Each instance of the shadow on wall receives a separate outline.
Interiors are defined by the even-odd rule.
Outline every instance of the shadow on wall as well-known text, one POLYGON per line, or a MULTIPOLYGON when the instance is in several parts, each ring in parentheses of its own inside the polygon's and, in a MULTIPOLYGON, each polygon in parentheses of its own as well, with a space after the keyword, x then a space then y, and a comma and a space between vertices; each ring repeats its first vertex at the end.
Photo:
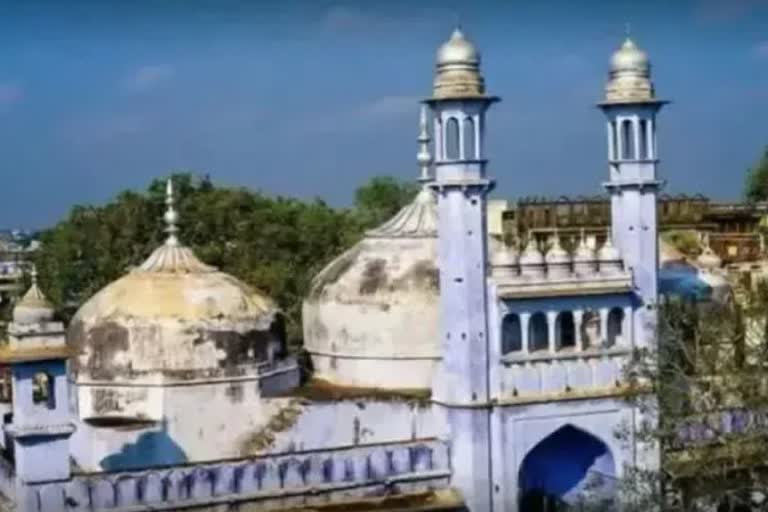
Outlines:
POLYGON ((187 462, 187 456, 181 448, 170 436, 167 432, 167 427, 165 422, 160 430, 141 434, 135 443, 125 443, 119 452, 104 457, 99 463, 102 469, 106 471, 129 470, 138 469, 153 466, 173 465, 187 462))
POLYGON ((610 499, 615 492, 615 470, 614 461, 609 449, 602 441, 591 435, 567 424, 543 440, 527 454, 520 469, 519 486, 521 493, 521 504, 529 503, 523 510, 548 510, 556 510, 550 506, 577 502, 584 498, 586 493, 599 500, 610 499))

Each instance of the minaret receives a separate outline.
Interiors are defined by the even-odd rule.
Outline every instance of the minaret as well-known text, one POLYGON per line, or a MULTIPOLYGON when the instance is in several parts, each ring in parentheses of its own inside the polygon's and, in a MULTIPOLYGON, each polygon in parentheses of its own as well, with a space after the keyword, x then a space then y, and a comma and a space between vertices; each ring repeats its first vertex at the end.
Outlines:
POLYGON ((13 456, 17 478, 17 503, 20 510, 27 510, 33 495, 33 487, 45 482, 65 480, 70 477, 69 438, 74 431, 74 426, 70 419, 67 368, 68 351, 65 342, 65 333, 63 324, 54 320, 52 307, 38 286, 36 270, 32 269, 32 286, 13 309, 13 318, 8 328, 9 343, 0 350, 0 363, 11 366, 12 382, 12 423, 4 426, 13 441, 13 456))
POLYGON ((604 185, 611 196, 612 226, 612 239, 624 258, 625 267, 633 273, 634 284, 642 307, 637 309, 639 317, 633 324, 643 331, 636 331, 636 342, 641 346, 647 344, 654 335, 656 310, 658 298, 658 264, 657 197, 662 184, 657 177, 658 154, 656 140, 656 115, 666 102, 656 98, 651 80, 649 59, 627 35, 623 45, 612 55, 609 77, 605 90, 605 99, 599 105, 607 117, 609 179, 604 185), (653 312, 649 316, 643 312, 653 312))
POLYGON ((453 469, 453 484, 461 490, 470 510, 482 511, 491 510, 489 394, 488 325, 486 301, 487 253, 486 224, 486 196, 494 184, 486 176, 484 146, 485 112, 497 98, 486 95, 483 79, 480 72, 480 54, 458 28, 438 51, 433 96, 424 102, 431 109, 434 121, 435 176, 432 185, 438 194, 439 239, 438 256, 440 275, 440 310, 441 361, 433 385, 433 400, 445 410, 451 432, 453 469))

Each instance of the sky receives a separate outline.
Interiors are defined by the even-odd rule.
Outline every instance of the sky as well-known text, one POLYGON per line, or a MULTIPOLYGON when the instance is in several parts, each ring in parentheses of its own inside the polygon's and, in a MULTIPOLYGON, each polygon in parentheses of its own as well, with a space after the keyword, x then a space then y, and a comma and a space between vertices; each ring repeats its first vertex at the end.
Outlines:
POLYGON ((657 96, 673 101, 659 116, 660 176, 667 181, 667 193, 702 193, 719 200, 739 199, 745 172, 768 141, 768 0, 542 0, 534 1, 264 0, 0 0, 0 227, 42 228, 60 221, 74 204, 102 204, 127 188, 144 190, 152 179, 183 170, 210 176, 217 184, 249 187, 269 194, 322 199, 337 207, 351 204, 355 189, 374 175, 389 174, 406 180, 417 176, 418 101, 431 94, 435 52, 459 20, 467 37, 479 47, 488 92, 503 97, 488 113, 488 172, 497 180, 496 198, 598 194, 607 173, 604 117, 595 106, 603 91, 610 55, 621 43, 628 22, 635 42, 650 54, 657 96))

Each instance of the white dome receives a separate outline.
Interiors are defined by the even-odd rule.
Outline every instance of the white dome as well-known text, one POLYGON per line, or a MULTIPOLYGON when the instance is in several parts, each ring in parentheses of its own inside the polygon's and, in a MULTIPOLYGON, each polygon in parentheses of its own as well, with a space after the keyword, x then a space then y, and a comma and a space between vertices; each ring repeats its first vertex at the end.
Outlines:
POLYGON ((634 72, 647 75, 650 69, 650 63, 647 55, 644 51, 640 50, 630 38, 626 38, 621 47, 612 55, 610 66, 611 71, 616 73, 621 72, 634 72))
POLYGON ((457 27, 451 35, 450 39, 446 42, 438 49, 436 61, 438 66, 453 65, 463 65, 478 66, 481 60, 479 52, 473 44, 467 40, 461 30, 457 27))
POLYGON ((433 94, 434 99, 442 99, 474 97, 482 97, 485 92, 484 80, 480 72, 480 54, 474 45, 466 39, 460 29, 456 28, 447 42, 440 46, 436 58, 436 73, 434 81, 433 94))
POLYGON ((425 186, 415 200, 382 226, 368 232, 364 239, 326 266, 314 279, 310 292, 303 305, 304 346, 311 356, 315 377, 338 385, 395 389, 430 388, 434 366, 439 356, 439 274, 437 266, 437 205, 433 192, 425 186))
POLYGON ((539 266, 545 263, 544 255, 539 250, 534 239, 530 238, 527 243, 525 248, 519 260, 520 266, 539 266))
POLYGON ((570 264, 571 258, 569 254, 561 245, 559 236, 555 236, 555 240, 552 246, 546 254, 545 261, 547 265, 555 265, 570 264))
POLYGON ((54 308, 39 288, 35 279, 33 276, 33 282, 30 288, 14 307, 12 313, 13 322, 20 324, 29 324, 49 322, 53 319, 54 313, 54 308))

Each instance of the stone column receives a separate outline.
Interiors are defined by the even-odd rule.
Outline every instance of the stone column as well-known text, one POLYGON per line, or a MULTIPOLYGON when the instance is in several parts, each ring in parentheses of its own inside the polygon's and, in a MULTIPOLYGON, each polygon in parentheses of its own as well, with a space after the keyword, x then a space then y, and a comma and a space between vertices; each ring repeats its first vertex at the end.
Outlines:
POLYGON ((634 155, 630 155, 632 159, 636 160, 640 158, 640 122, 638 116, 634 116, 632 119, 633 132, 632 135, 634 139, 634 155))
POLYGON ((646 131, 647 151, 647 155, 648 159, 653 159, 656 157, 655 152, 654 136, 653 123, 653 118, 646 119, 646 131))
POLYGON ((614 153, 615 143, 614 136, 615 138, 614 130, 614 126, 612 121, 608 121, 607 124, 608 151, 609 160, 617 159, 614 153))
POLYGON ((524 354, 530 354, 529 345, 529 326, 531 314, 529 313, 521 313, 519 314, 521 329, 521 352, 524 354))
POLYGON ((575 342, 575 350, 580 353, 583 349, 582 331, 583 319, 583 310, 577 309, 573 311, 574 324, 575 334, 574 332, 575 342))
POLYGON ((624 159, 624 139, 623 135, 624 123, 625 118, 617 116, 615 121, 616 131, 616 160, 624 159))
POLYGON ((622 328, 622 338, 623 346, 628 347, 633 346, 633 339, 634 335, 633 326, 633 311, 631 306, 626 306, 623 311, 624 311, 624 320, 622 328))
POLYGON ((549 311, 551 312, 547 312, 548 340, 548 349, 549 353, 554 354, 556 350, 556 322, 557 312, 549 311))
POLYGON ((608 340, 608 318, 609 312, 608 308, 600 308, 599 312, 600 318, 600 332, 601 346, 603 347, 607 346, 608 340))

